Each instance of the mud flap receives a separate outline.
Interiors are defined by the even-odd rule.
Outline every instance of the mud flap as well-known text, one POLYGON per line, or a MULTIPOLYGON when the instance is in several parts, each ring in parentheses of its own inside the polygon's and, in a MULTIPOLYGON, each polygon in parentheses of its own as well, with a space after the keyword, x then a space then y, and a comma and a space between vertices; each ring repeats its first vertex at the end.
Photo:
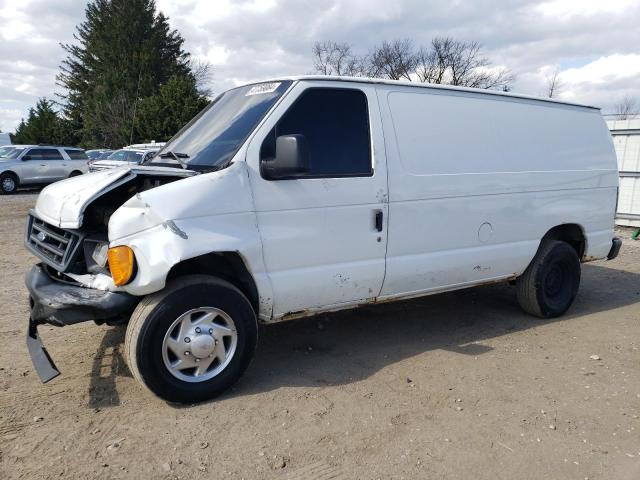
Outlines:
POLYGON ((32 362, 37 373, 43 383, 46 383, 59 375, 60 373, 43 344, 37 332, 37 325, 30 317, 27 335, 27 346, 32 362))

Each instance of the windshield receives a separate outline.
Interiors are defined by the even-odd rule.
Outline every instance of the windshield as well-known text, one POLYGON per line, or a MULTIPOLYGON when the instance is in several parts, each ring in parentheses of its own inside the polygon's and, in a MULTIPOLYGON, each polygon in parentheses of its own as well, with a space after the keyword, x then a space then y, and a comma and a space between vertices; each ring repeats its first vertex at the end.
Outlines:
POLYGON ((113 160, 139 163, 143 156, 143 152, 127 150, 119 150, 112 153, 107 157, 109 160, 113 160))
POLYGON ((16 148, 14 147, 0 147, 0 157, 4 157, 13 150, 16 148))
POLYGON ((4 148, 8 148, 8 150, 0 155, 3 158, 14 159, 18 157, 24 150, 24 148, 6 147, 4 148))
POLYGON ((291 85, 291 81, 254 84, 229 90, 218 97, 192 120, 175 136, 165 146, 149 163, 180 164, 196 170, 207 170, 221 168, 227 165, 246 139, 268 111, 291 85))

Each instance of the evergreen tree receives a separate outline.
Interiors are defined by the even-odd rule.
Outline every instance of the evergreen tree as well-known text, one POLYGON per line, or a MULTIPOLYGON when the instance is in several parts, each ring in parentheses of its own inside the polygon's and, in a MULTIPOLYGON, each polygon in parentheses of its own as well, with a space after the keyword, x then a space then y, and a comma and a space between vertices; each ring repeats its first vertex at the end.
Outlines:
POLYGON ((173 77, 183 77, 195 82, 189 67, 189 54, 183 50, 183 39, 176 30, 171 30, 165 15, 156 12, 155 0, 94 0, 86 6, 86 19, 77 27, 76 44, 62 45, 68 55, 62 63, 58 83, 67 91, 63 96, 64 112, 71 128, 84 146, 97 146, 118 147, 137 140, 133 116, 141 100, 154 95, 173 77))
POLYGON ((174 76, 166 84, 160 87, 158 94, 146 98, 140 101, 137 108, 135 119, 137 136, 142 142, 157 141, 167 141, 201 110, 206 107, 208 101, 200 95, 192 78, 185 76, 174 76))
POLYGON ((13 142, 19 144, 39 144, 43 143, 54 144, 67 144, 70 139, 68 135, 68 126, 66 121, 60 117, 58 113, 53 107, 54 103, 46 98, 41 98, 37 103, 35 108, 31 108, 26 121, 22 119, 13 137, 13 142))

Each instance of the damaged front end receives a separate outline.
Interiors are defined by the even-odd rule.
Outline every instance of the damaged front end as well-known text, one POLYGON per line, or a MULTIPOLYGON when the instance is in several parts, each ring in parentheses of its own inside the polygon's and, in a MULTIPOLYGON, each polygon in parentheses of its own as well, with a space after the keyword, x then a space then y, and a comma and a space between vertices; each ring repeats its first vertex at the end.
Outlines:
POLYGON ((111 216, 121 205, 136 194, 195 174, 191 172, 168 169, 139 169, 131 168, 80 176, 48 186, 40 195, 35 209, 29 213, 25 235, 25 247, 41 261, 26 274, 26 285, 29 292, 30 313, 27 340, 27 346, 35 368, 42 381, 46 382, 56 377, 59 373, 39 338, 37 330, 39 325, 46 324, 61 327, 92 320, 98 323, 118 324, 126 322, 139 300, 137 296, 118 290, 114 285, 107 260, 108 242, 108 223, 111 216))

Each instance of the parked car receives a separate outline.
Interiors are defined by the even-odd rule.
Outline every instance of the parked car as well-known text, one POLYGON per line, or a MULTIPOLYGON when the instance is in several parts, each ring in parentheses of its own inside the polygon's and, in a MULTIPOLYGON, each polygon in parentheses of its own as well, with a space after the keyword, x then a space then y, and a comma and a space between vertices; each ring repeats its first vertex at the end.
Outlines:
POLYGON ((87 172, 88 157, 82 149, 71 147, 40 145, 16 145, 3 149, 0 153, 0 192, 4 194, 14 193, 21 186, 46 185, 68 177, 72 177, 87 172))
POLYGON ((9 134, 7 133, 0 132, 0 146, 7 146, 12 144, 11 138, 9 134))
POLYGON ((89 170, 92 172, 111 169, 123 166, 139 165, 148 160, 156 154, 159 150, 125 148, 113 152, 105 159, 92 161, 89 166, 89 170))
POLYGON ((87 150, 86 153, 90 160, 93 161, 97 160, 106 159, 113 151, 114 150, 104 149, 95 149, 91 150, 87 150))
MULTIPOLYGON (((66 180, 43 189, 28 220, 26 247, 41 260, 27 275, 31 308, 28 344, 37 371, 45 382, 59 373, 42 349, 36 326, 43 323, 62 326, 90 320, 115 324, 128 321, 124 352, 133 375, 154 394, 173 402, 194 402, 208 399, 228 389, 247 368, 256 347, 258 322, 266 324, 325 312, 425 295, 496 282, 512 282, 522 309, 536 317, 551 318, 564 314, 577 297, 582 262, 616 257, 622 243, 613 232, 618 176, 615 152, 606 126, 597 108, 500 92, 379 80, 296 77, 235 88, 221 95, 147 163, 66 180)), ((401 316, 388 320, 403 329, 401 316)))

